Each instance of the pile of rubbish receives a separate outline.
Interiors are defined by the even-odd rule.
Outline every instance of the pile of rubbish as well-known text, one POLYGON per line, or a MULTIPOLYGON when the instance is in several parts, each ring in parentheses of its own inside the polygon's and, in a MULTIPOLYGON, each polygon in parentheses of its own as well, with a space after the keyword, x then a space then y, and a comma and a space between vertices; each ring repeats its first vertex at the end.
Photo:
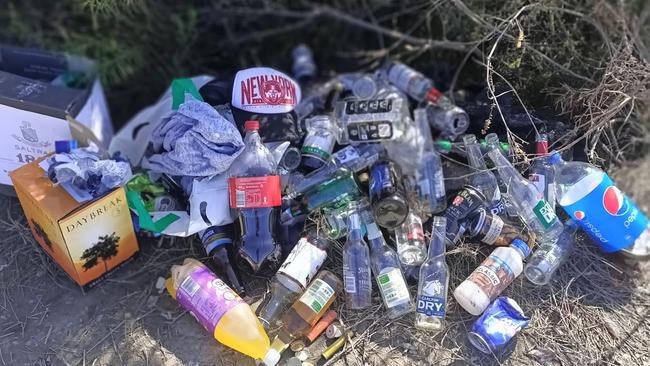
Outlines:
POLYGON ((362 311, 372 306, 373 286, 378 289, 387 316, 392 319, 414 314, 414 327, 431 333, 444 329, 449 289, 449 272, 444 253, 466 239, 495 249, 451 294, 464 310, 478 317, 467 335, 472 345, 485 354, 500 350, 530 322, 514 299, 499 295, 522 273, 533 285, 546 285, 572 252, 577 230, 585 230, 604 253, 618 252, 637 260, 650 258, 648 219, 613 183, 606 173, 587 162, 565 161, 561 153, 549 150, 549 135, 537 127, 531 165, 523 177, 508 143, 502 142, 496 133, 487 133, 482 140, 467 132, 475 105, 462 108, 434 86, 434 82, 419 72, 399 62, 389 62, 372 73, 342 74, 320 83, 310 49, 302 44, 294 50, 292 77, 273 69, 258 67, 239 71, 231 82, 204 76, 173 81, 171 89, 154 105, 140 112, 114 137, 109 150, 113 160, 90 158, 86 150, 55 155, 47 171, 54 182, 61 181, 95 198, 120 183, 124 186, 136 229, 149 235, 198 236, 219 274, 214 273, 202 262, 190 258, 172 268, 166 287, 169 293, 223 344, 268 365, 276 365, 288 348, 295 354, 286 362, 304 365, 333 357, 354 334, 337 321, 338 315, 331 306, 341 300, 347 308, 362 311), (270 290, 255 312, 243 299, 247 285, 240 278, 241 271, 270 278, 270 290), (440 155, 454 155, 472 169, 463 177, 446 176, 440 155), (321 337, 332 340, 325 350, 315 354, 308 345, 321 337), (342 274, 323 269, 328 260, 342 263, 342 274), (446 184, 450 178, 464 179, 465 185, 452 191, 446 184), (409 291, 408 278, 418 282, 417 292, 409 291), (71 164, 71 158, 82 159, 83 164, 71 164))

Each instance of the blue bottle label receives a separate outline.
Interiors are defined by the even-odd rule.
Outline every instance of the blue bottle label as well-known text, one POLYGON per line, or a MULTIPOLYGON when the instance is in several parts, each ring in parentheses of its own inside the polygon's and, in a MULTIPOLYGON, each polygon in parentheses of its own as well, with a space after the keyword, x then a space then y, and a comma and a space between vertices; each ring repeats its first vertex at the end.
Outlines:
POLYGON ((591 236, 604 252, 616 252, 631 245, 641 235, 648 225, 648 219, 628 197, 616 187, 610 178, 605 173, 600 184, 588 194, 578 201, 572 204, 563 206, 564 210, 570 215, 581 228, 591 236))
POLYGON ((429 316, 444 317, 446 308, 445 299, 442 297, 420 295, 417 299, 417 307, 416 309, 417 313, 423 314, 429 316))
POLYGON ((382 189, 390 187, 392 185, 390 168, 389 164, 383 163, 385 164, 377 164, 372 168, 371 173, 370 195, 371 197, 378 194, 382 189))

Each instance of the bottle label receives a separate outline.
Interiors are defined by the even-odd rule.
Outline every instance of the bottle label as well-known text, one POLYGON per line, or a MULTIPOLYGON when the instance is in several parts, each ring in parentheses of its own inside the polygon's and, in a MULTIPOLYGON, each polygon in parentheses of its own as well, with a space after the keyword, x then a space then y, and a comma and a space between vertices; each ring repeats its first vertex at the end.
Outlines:
POLYGON ((359 152, 357 150, 354 146, 349 146, 340 150, 333 154, 333 158, 336 162, 336 166, 344 166, 348 163, 360 158, 359 152))
POLYGON ((334 135, 328 132, 322 133, 308 133, 303 144, 301 151, 303 154, 310 155, 314 156, 322 160, 328 159, 333 148, 335 143, 335 139, 334 135))
POLYGON ((231 208, 254 208, 273 207, 281 205, 281 199, 280 178, 277 174, 272 176, 254 177, 233 177, 229 178, 229 188, 230 204, 231 208))
POLYGON ((306 305, 316 313, 320 313, 321 311, 335 294, 334 289, 326 282, 320 279, 316 279, 307 289, 305 293, 300 297, 299 301, 306 305))
POLYGON ((479 286, 486 295, 492 300, 493 300, 513 281, 515 277, 513 272, 509 265, 500 258, 494 255, 490 255, 479 267, 474 270, 467 280, 472 282, 479 286))
POLYGON ((388 308, 394 307, 410 300, 410 295, 404 279, 399 268, 391 267, 385 269, 377 278, 378 285, 386 306, 388 308))
POLYGON ((545 183, 546 177, 542 174, 541 174, 534 173, 529 175, 529 180, 535 187, 540 194, 543 195, 545 194, 545 190, 546 188, 545 183))
POLYGON ((355 270, 350 268, 345 262, 343 268, 344 284, 344 288, 346 293, 353 294, 362 294, 371 293, 370 271, 369 267, 366 272, 362 267, 355 270))
POLYGON ((244 303, 244 301, 220 279, 215 276, 208 268, 201 267, 190 273, 182 282, 176 293, 176 298, 178 302, 184 309, 188 310, 207 331, 213 333, 218 323, 223 315, 236 305, 244 303))
POLYGON ((481 240, 486 244, 493 245, 501 234, 504 224, 503 220, 499 216, 493 215, 490 219, 490 225, 487 231, 481 240))
POLYGON ((350 101, 346 102, 345 109, 345 113, 348 115, 360 114, 375 113, 383 113, 390 112, 392 108, 392 99, 378 99, 376 100, 370 100, 350 101))
POLYGON ((562 207, 569 214, 580 227, 591 236, 604 252, 615 252, 632 245, 648 226, 648 219, 628 197, 614 185, 613 181, 604 173, 603 180, 591 192, 575 203, 562 207))
POLYGON ((429 296, 422 295, 418 297, 417 301, 417 305, 416 312, 422 314, 429 316, 441 317, 445 317, 446 310, 445 307, 445 299, 441 297, 429 296))
POLYGON ((347 132, 350 140, 356 142, 366 142, 388 140, 393 137, 393 126, 391 122, 383 120, 385 121, 373 121, 354 123, 349 123, 347 126, 347 132))
POLYGON ((409 224, 408 224, 406 230, 407 228, 406 236, 407 240, 412 241, 416 241, 424 243, 425 237, 424 232, 422 226, 420 222, 414 222, 409 224))
POLYGON ((552 207, 544 199, 540 199, 533 209, 534 213, 541 223, 545 230, 551 226, 558 220, 556 215, 552 207))
POLYGON ((310 243, 307 238, 301 238, 292 250, 278 271, 298 281, 304 289, 320 268, 327 257, 327 252, 310 243))
POLYGON ((391 173, 389 164, 383 163, 383 164, 375 164, 371 170, 370 189, 370 197, 378 196, 382 190, 392 187, 391 173))

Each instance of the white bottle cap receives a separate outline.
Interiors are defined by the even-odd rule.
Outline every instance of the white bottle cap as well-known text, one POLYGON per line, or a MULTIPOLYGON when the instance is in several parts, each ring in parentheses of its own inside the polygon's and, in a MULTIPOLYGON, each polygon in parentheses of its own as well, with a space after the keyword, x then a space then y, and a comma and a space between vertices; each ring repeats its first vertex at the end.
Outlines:
POLYGON ((269 349, 269 350, 264 357, 262 361, 266 366, 275 366, 279 361, 281 357, 281 353, 274 349, 269 349))

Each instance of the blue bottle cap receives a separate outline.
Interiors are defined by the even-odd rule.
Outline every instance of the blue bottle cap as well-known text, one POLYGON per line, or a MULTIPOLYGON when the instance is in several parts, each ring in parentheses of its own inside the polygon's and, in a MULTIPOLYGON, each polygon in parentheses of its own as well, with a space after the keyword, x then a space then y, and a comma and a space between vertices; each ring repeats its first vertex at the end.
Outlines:
POLYGON ((562 161, 562 159, 561 155, 557 152, 553 152, 549 155, 548 160, 548 162, 552 165, 554 165, 562 161))
POLYGON ((511 242, 510 246, 515 248, 519 250, 523 253, 525 259, 527 257, 531 254, 531 251, 528 245, 522 240, 518 238, 516 238, 511 242))

